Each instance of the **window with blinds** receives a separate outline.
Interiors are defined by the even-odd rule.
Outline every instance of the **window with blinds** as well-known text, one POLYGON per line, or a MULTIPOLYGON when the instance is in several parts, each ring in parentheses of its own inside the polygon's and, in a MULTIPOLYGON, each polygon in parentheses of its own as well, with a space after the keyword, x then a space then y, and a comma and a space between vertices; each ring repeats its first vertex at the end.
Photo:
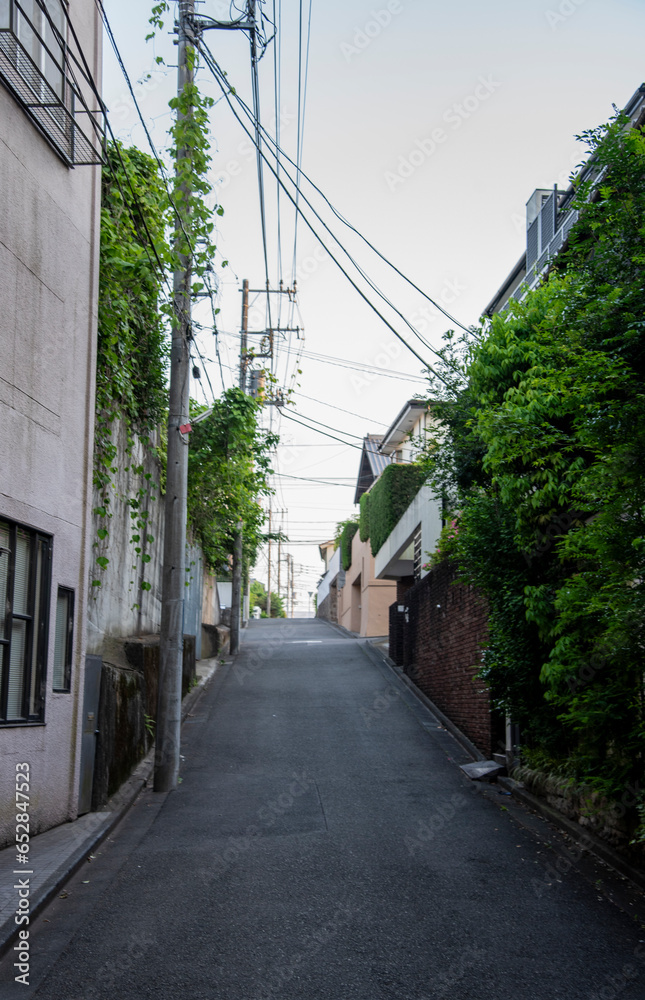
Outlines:
POLYGON ((44 715, 44 692, 47 643, 51 554, 51 538, 42 534, 0 519, 0 724, 41 722, 44 715))

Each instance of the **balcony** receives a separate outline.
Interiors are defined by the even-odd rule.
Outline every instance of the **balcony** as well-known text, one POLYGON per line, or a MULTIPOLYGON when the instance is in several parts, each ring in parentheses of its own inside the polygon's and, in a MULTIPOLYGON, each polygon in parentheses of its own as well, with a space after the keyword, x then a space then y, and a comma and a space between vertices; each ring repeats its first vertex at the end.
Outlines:
POLYGON ((68 17, 67 9, 62 0, 0 0, 0 78, 53 149, 68 166, 102 164, 103 109, 90 110, 89 102, 100 103, 68 17), (68 45, 68 35, 73 43, 68 45))

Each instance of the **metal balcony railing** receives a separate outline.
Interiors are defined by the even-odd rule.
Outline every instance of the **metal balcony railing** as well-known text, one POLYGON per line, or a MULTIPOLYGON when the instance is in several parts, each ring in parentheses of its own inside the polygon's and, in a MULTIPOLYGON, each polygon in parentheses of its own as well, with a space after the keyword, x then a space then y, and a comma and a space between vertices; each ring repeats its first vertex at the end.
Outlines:
POLYGON ((72 31, 72 45, 68 43, 68 12, 63 0, 0 0, 0 78, 56 152, 68 166, 102 163, 103 109, 90 110, 84 94, 93 95, 94 85, 84 66, 83 53, 74 51, 76 38, 72 31))

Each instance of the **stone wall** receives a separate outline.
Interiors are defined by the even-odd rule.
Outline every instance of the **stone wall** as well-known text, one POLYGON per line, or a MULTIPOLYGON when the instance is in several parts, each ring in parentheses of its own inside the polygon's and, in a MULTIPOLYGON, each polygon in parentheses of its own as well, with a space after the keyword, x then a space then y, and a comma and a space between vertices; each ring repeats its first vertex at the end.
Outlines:
MULTIPOLYGON (((159 662, 159 637, 155 635, 123 640, 112 639, 107 644, 102 668, 97 740, 92 798, 92 810, 101 809, 127 778, 152 745, 157 709, 159 662)), ((182 698, 188 693, 195 678, 195 637, 186 635, 184 639, 182 686, 182 698)))
POLYGON ((317 608, 317 617, 327 620, 334 623, 338 623, 338 589, 336 584, 332 584, 329 589, 329 593, 317 608))

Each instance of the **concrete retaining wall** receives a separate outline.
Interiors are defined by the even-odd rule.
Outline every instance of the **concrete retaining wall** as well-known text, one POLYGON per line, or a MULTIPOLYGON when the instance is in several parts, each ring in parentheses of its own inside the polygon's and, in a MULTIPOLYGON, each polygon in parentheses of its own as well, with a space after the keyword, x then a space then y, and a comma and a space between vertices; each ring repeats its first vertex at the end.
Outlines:
MULTIPOLYGON (((110 659, 103 662, 98 720, 98 730, 92 798, 92 810, 101 809, 128 777, 152 745, 157 706, 159 663, 159 636, 146 636, 140 638, 120 640, 112 639, 107 643, 106 654, 110 659)), ((182 697, 188 693, 196 676, 195 663, 195 636, 184 635, 182 697)))

